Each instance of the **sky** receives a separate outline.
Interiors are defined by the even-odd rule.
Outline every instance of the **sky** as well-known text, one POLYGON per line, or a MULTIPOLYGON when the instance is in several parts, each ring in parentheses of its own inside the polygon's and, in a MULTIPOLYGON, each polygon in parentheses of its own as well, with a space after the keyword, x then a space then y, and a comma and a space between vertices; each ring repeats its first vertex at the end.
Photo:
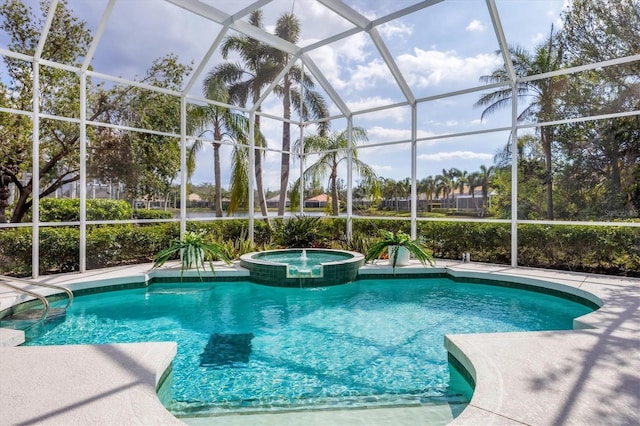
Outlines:
MULTIPOLYGON (((478 86, 480 77, 503 65, 495 33, 485 2, 480 0, 447 0, 377 27, 381 37, 417 99, 478 86)), ((218 34, 221 26, 171 4, 157 0, 118 0, 92 60, 93 70, 128 79, 142 77, 154 59, 170 53, 176 54, 181 62, 198 65, 218 34)), ((494 156, 508 142, 509 132, 503 132, 457 137, 437 137, 451 134, 511 126, 509 110, 480 119, 482 109, 472 106, 484 91, 419 104, 417 118, 418 138, 432 138, 418 143, 417 179, 454 167, 471 172, 479 170, 480 165, 492 165, 494 156)), ((354 111, 401 102, 406 100, 368 34, 362 32, 310 51, 309 55, 349 108, 354 111)), ((408 106, 354 116, 353 124, 367 129, 369 142, 358 153, 359 159, 372 166, 379 176, 399 180, 410 176, 411 152, 409 144, 377 145, 386 142, 405 141, 411 138, 411 112, 408 106)), ((558 29, 561 11, 567 6, 564 0, 496 0, 507 42, 531 50, 549 34, 552 24, 558 29)), ((300 18, 301 31, 299 46, 308 46, 352 28, 352 24, 318 2, 311 0, 275 0, 262 7, 265 29, 272 33, 279 15, 292 11, 300 18)), ((371 20, 415 4, 417 0, 344 0, 346 4, 371 20)), ((107 0, 68 0, 69 7, 95 33, 107 0)), ((213 182, 212 149, 209 143, 199 155, 193 183, 213 182)), ((280 181, 280 154, 268 152, 265 161, 264 184, 267 189, 278 190, 280 181)), ((271 149, 281 145, 281 122, 263 117, 262 128, 271 149)), ((252 2, 245 0, 203 0, 228 14, 236 13, 252 2)), ((216 51, 190 92, 200 97, 204 75, 225 59, 216 51)), ((269 95, 263 105, 263 112, 276 116, 282 116, 281 99, 269 95)), ((223 160, 223 188, 229 188, 230 148, 224 147, 221 153, 223 160)), ((331 121, 332 131, 342 131, 348 124, 344 118, 331 121)), ((326 96, 332 115, 341 113, 323 90, 318 90, 326 96)), ((293 160, 291 180, 298 177, 300 164, 293 160)), ((299 127, 293 126, 293 141, 299 136, 299 127)), ((27 2, 37 11, 37 1, 27 2)), ((0 47, 7 42, 0 34, 0 47)), ((229 60, 236 61, 238 56, 230 56, 229 60)))

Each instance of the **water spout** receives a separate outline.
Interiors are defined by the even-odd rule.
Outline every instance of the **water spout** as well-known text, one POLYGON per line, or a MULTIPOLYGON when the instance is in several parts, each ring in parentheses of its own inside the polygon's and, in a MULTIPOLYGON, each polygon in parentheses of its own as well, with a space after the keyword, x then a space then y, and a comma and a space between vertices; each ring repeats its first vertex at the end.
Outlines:
POLYGON ((303 261, 307 261, 308 259, 306 251, 306 249, 302 249, 302 251, 300 259, 303 261))

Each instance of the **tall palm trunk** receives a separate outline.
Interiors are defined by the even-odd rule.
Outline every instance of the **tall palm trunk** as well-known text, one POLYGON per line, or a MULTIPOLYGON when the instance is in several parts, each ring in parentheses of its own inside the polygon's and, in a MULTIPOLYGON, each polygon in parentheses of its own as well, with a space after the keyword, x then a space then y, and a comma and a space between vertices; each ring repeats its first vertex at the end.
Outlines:
POLYGON ((339 203, 337 183, 337 172, 338 164, 334 161, 333 165, 330 179, 331 185, 331 193, 332 213, 334 216, 338 216, 339 210, 339 203))
MULTIPOLYGON (((256 188, 258 195, 258 199, 261 211, 263 217, 267 217, 268 213, 265 194, 263 186, 262 174, 262 163, 263 151, 259 149, 255 149, 255 153, 254 160, 255 168, 256 188)), ((260 116, 256 113, 254 122, 255 124, 255 129, 260 129, 260 116)), ((259 98, 254 96, 254 104, 256 104, 259 98)), ((261 108, 257 108, 257 112, 261 112, 261 108)), ((256 95, 260 95, 257 92, 256 95)), ((252 188, 248 189, 252 191, 252 188)))
MULTIPOLYGON (((220 151, 220 143, 216 142, 213 142, 214 158, 214 177, 215 195, 214 204, 216 213, 216 217, 222 217, 222 201, 221 199, 222 195, 221 188, 220 151)), ((219 126, 216 126, 214 133, 214 141, 220 141, 222 137, 219 126)))
POLYGON ((215 190, 215 198, 214 202, 216 214, 216 217, 222 217, 223 214, 222 209, 222 200, 221 181, 220 158, 220 143, 213 143, 214 155, 214 168, 215 190))
POLYGON ((482 187, 483 194, 482 198, 482 202, 481 217, 485 217, 487 207, 488 199, 488 184, 483 184, 482 187))
POLYGON ((282 152, 281 157, 281 177, 278 210, 278 215, 281 216, 284 214, 286 201, 286 195, 288 186, 290 167, 290 124, 288 120, 291 115, 290 92, 291 81, 287 74, 284 79, 283 92, 283 116, 285 120, 283 124, 282 152))

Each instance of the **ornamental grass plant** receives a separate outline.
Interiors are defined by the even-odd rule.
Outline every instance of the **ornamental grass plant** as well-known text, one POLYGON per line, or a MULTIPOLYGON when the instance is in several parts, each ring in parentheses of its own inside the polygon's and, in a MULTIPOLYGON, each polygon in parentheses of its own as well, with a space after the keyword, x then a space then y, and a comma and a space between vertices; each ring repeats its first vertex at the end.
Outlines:
POLYGON ((201 281, 202 279, 201 270, 206 271, 205 263, 207 262, 211 272, 215 273, 213 264, 213 260, 218 259, 229 265, 231 262, 225 251, 225 247, 217 243, 212 243, 204 241, 205 231, 192 231, 185 233, 182 239, 178 240, 173 240, 170 246, 162 250, 155 256, 153 268, 159 267, 163 265, 171 258, 179 254, 181 257, 181 279, 182 279, 184 271, 195 268, 201 281))

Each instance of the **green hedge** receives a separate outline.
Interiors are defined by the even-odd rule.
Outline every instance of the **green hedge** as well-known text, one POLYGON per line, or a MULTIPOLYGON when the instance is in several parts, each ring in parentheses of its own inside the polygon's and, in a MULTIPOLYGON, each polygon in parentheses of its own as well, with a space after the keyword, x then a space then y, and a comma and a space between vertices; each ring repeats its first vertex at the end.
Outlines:
POLYGON ((31 275, 31 269, 32 237, 31 228, 25 227, 10 229, 0 229, 0 274, 22 276, 31 275))
MULTIPOLYGON (((179 225, 174 223, 135 227, 129 224, 93 226, 87 227, 87 268, 92 269, 132 263, 150 262, 158 251, 168 246, 171 240, 179 236, 179 225)), ((45 227, 40 229, 40 254, 39 261, 41 274, 77 271, 79 267, 79 229, 75 227, 45 227)), ((0 230, 0 274, 20 275, 31 275, 31 261, 32 239, 30 227, 0 230)))
POLYGON ((451 259, 460 259, 463 253, 468 252, 473 261, 485 262, 501 264, 510 264, 510 253, 511 233, 509 224, 482 223, 476 222, 471 223, 453 222, 418 222, 418 234, 423 237, 431 248, 436 258, 451 259))
MULTIPOLYGON (((519 226, 519 265, 564 270, 632 276, 640 277, 640 228, 528 224, 519 226)), ((151 261, 157 252, 168 246, 171 240, 179 237, 179 223, 135 225, 130 224, 91 226, 87 228, 87 266, 91 269, 117 265, 151 261)), ((459 259, 463 252, 469 252, 472 261, 510 265, 510 225, 478 222, 468 223, 432 221, 419 221, 417 234, 425 239, 436 258, 459 259)), ((40 233, 40 274, 78 270, 79 227, 43 227, 40 233)), ((315 244, 364 250, 378 236, 381 229, 409 231, 409 221, 374 220, 355 220, 353 225, 354 233, 352 241, 345 241, 346 223, 344 219, 324 219, 320 221, 322 240, 315 244)), ((0 274, 24 276, 31 274, 31 227, 0 229, 0 274)), ((242 244, 247 235, 247 220, 240 219, 209 222, 188 222, 188 230, 204 229, 211 240, 227 242, 238 252, 249 249, 250 245, 242 244)), ((270 246, 275 236, 263 221, 255 221, 255 240, 258 247, 270 246)))
MULTIPOLYGON (((80 220, 80 200, 76 198, 70 199, 45 198, 40 201, 40 222, 76 222, 80 220)), ((129 203, 123 200, 92 199, 87 200, 86 207, 87 220, 91 221, 110 220, 124 220, 131 219, 133 210, 129 203)))
MULTIPOLYGON (((245 238, 248 234, 248 221, 245 219, 236 219, 232 220, 225 220, 205 222, 187 222, 187 230, 190 231, 204 230, 219 240, 235 240, 245 238)), ((263 245, 270 244, 272 240, 272 229, 268 227, 264 221, 257 219, 254 223, 254 241, 259 245, 263 245)))
POLYGON ((519 240, 519 264, 526 266, 618 275, 640 276, 640 228, 618 227, 606 227, 575 225, 536 225, 528 224, 518 226, 519 240))
POLYGON ((137 209, 133 211, 133 219, 171 219, 174 217, 171 211, 158 210, 148 209, 137 209))
MULTIPOLYGON (((518 226, 519 254, 518 262, 520 266, 545 268, 594 273, 640 277, 640 228, 572 225, 544 225, 529 224, 518 226)), ((460 259, 462 253, 469 252, 472 261, 509 265, 511 261, 511 237, 510 224, 471 222, 419 221, 418 226, 418 235, 424 239, 436 258, 447 259, 460 259)), ((354 239, 358 241, 369 240, 378 235, 379 229, 400 230, 408 231, 410 225, 408 221, 367 220, 354 222, 354 239)))

